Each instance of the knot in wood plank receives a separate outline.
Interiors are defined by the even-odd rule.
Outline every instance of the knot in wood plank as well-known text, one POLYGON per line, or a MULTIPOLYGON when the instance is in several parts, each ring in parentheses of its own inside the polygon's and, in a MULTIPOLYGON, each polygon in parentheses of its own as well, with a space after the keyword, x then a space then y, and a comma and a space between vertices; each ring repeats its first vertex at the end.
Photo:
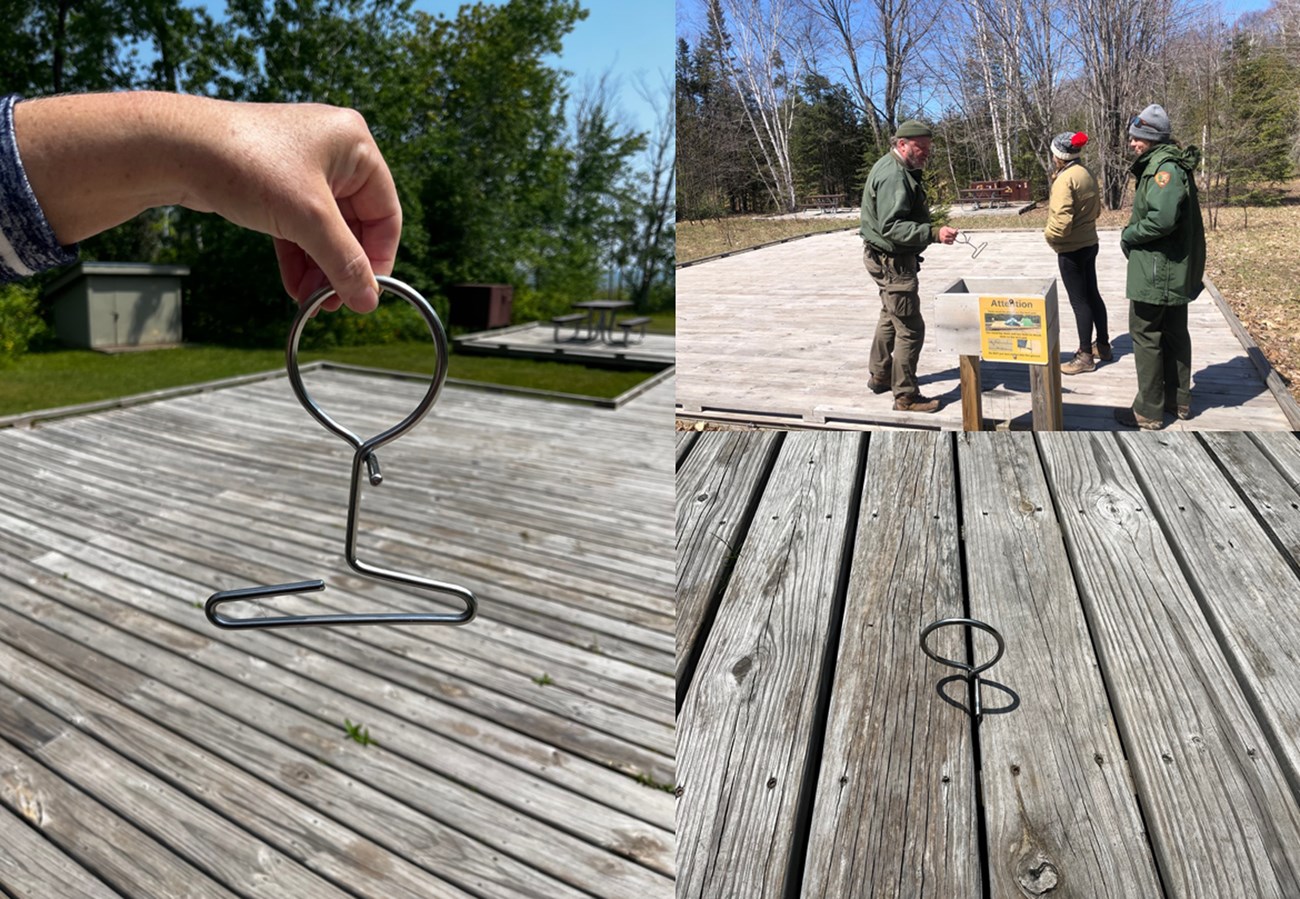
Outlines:
POLYGON ((1049 860, 1039 855, 1021 871, 1018 880, 1022 890, 1027 896, 1042 896, 1054 892, 1059 882, 1059 874, 1055 865, 1049 860))

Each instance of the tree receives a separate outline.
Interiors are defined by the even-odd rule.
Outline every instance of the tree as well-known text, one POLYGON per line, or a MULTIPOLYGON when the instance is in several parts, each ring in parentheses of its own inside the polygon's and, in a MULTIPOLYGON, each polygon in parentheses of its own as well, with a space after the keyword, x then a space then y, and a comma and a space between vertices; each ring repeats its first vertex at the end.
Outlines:
POLYGON ((1127 189, 1130 157, 1127 147, 1128 118, 1148 104, 1152 86, 1158 83, 1164 51, 1179 28, 1173 0, 1145 0, 1141 4, 1124 0, 1063 0, 1068 29, 1067 36, 1081 62, 1082 78, 1095 145, 1103 198, 1108 208, 1119 209, 1127 189))
POLYGON ((1245 138, 1238 144, 1235 164, 1238 180, 1250 183, 1278 183, 1291 177, 1293 167, 1290 153, 1299 122, 1297 114, 1298 85, 1297 70, 1288 64, 1284 54, 1278 49, 1260 45, 1249 35, 1236 34, 1229 50, 1230 103, 1229 111, 1239 124, 1245 138))
POLYGON ((674 98, 676 114, 677 162, 676 168, 677 214, 680 219, 697 219, 755 208, 761 188, 751 162, 755 154, 750 147, 754 139, 745 120, 740 98, 728 87, 721 60, 729 53, 729 40, 716 21, 711 19, 708 32, 694 49, 684 37, 678 41, 674 98))
POLYGON ((602 267, 620 268, 627 257, 628 243, 635 232, 637 212, 636 188, 626 162, 646 147, 646 138, 619 124, 612 105, 608 75, 580 99, 575 110, 568 189, 559 230, 553 235, 554 246, 544 270, 549 277, 537 279, 552 294, 563 298, 594 294, 602 267))
MULTIPOLYGON (((407 77, 412 67, 404 43, 412 28, 409 0, 227 0, 227 19, 220 24, 196 23, 206 42, 189 74, 178 68, 171 75, 186 78, 191 89, 224 99, 266 102, 320 102, 357 108, 364 115, 393 171, 406 212, 398 262, 400 276, 428 295, 433 286, 418 263, 423 251, 419 224, 410 225, 406 201, 419 193, 402 151, 411 111, 407 77), (195 83, 207 74, 209 83, 195 83)), ((166 255, 191 266, 184 327, 191 339, 238 344, 279 344, 293 306, 281 286, 272 244, 265 236, 248 232, 213 215, 178 209, 175 215, 175 248, 166 255)), ((344 328, 342 316, 329 327, 344 328)))
POLYGON ((788 20, 792 18, 792 0, 708 0, 709 18, 718 31, 731 34, 733 51, 719 62, 729 84, 741 101, 741 108, 755 139, 757 170, 775 209, 792 212, 796 207, 796 195, 790 155, 790 137, 795 107, 791 86, 800 80, 799 54, 783 52, 792 50, 784 37, 788 20), (796 61, 792 64, 787 64, 787 55, 796 61))
POLYGON ((464 6, 454 21, 418 14, 409 47, 417 79, 406 102, 417 110, 407 149, 424 173, 419 197, 428 244, 426 267, 434 283, 441 286, 466 281, 498 281, 516 284, 515 310, 540 314, 574 298, 559 294, 565 289, 561 261, 566 241, 592 242, 591 234, 564 234, 575 154, 566 137, 564 73, 546 63, 546 57, 561 53, 563 37, 586 15, 573 0, 512 0, 499 6, 464 6))
POLYGON ((791 137, 793 163, 798 185, 807 193, 852 195, 859 185, 858 170, 867 148, 863 132, 849 91, 846 86, 833 84, 824 76, 810 73, 805 78, 798 111, 791 137))
MULTIPOLYGON (((631 297, 638 311, 647 311, 658 305, 653 298, 656 291, 663 300, 669 303, 673 300, 675 211, 675 113, 670 86, 665 82, 661 91, 663 102, 659 122, 649 136, 644 162, 645 169, 633 175, 639 182, 635 191, 636 202, 631 231, 625 242, 631 297)), ((650 92, 643 87, 643 96, 650 92)))
POLYGON ((940 20, 937 10, 926 0, 872 0, 864 4, 853 0, 802 0, 805 7, 826 28, 827 40, 843 57, 847 81, 876 146, 884 147, 904 116, 902 112, 909 89, 916 96, 918 61, 928 46, 931 30, 940 20), (865 10, 861 19, 855 14, 859 6, 865 10))

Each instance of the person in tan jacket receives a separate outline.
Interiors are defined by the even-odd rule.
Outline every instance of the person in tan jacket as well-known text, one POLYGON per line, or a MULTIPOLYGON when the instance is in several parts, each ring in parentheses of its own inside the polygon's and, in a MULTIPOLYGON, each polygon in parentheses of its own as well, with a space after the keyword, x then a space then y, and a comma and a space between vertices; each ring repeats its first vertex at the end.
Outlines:
POLYGON ((1095 371, 1097 361, 1109 361, 1114 357, 1110 346, 1106 309, 1098 288, 1096 269, 1098 238, 1095 224, 1100 210, 1099 190, 1094 175, 1078 160, 1089 138, 1083 132, 1063 132, 1051 141, 1051 150, 1056 168, 1050 194, 1048 219, 1044 234, 1047 243, 1058 255, 1058 268, 1075 316, 1079 337, 1078 350, 1072 359, 1060 367, 1063 376, 1095 371))

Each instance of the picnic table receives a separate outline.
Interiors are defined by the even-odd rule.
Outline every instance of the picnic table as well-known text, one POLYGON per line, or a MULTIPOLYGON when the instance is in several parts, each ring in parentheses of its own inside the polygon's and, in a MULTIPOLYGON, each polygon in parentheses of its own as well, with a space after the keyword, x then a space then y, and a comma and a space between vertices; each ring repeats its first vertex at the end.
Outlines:
POLYGON ((964 206, 976 209, 1001 207, 1007 205, 1009 201, 1006 190, 986 187, 984 188, 959 188, 959 202, 964 206))
MULTIPOLYGON (((1120 897, 1250 899, 1300 897, 1300 669, 1295 665, 1300 623, 1290 612, 1300 589, 1300 441, 1291 433, 1075 434, 874 432, 868 435, 767 431, 679 435, 677 489, 678 896, 1120 897), (950 616, 979 619, 1001 630, 1006 654, 983 675, 1004 688, 984 687, 985 716, 979 720, 939 696, 940 682, 953 673, 920 650, 921 629, 950 616)), ((979 665, 993 654, 989 635, 949 627, 932 635, 932 648, 947 658, 979 665)), ((967 685, 959 679, 946 695, 968 703, 967 685)))
POLYGON ((606 343, 616 342, 611 338, 615 316, 618 310, 631 307, 634 303, 624 300, 610 300, 606 299, 578 302, 573 303, 573 308, 585 310, 588 314, 589 318, 587 323, 589 339, 599 339, 606 343))
POLYGON ((847 199, 845 194, 826 194, 810 195, 806 197, 803 204, 804 208, 817 208, 824 212, 833 211, 845 205, 847 199))

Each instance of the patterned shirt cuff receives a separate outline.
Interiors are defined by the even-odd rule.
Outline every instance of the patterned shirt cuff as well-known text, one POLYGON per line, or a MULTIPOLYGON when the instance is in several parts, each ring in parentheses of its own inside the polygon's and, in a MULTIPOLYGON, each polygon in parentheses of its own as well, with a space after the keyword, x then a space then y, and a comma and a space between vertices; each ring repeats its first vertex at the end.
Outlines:
POLYGON ((65 247, 59 244, 30 186, 19 155, 14 129, 13 108, 21 98, 15 94, 0 99, 0 281, 12 281, 44 270, 75 261, 77 257, 77 245, 65 247))

